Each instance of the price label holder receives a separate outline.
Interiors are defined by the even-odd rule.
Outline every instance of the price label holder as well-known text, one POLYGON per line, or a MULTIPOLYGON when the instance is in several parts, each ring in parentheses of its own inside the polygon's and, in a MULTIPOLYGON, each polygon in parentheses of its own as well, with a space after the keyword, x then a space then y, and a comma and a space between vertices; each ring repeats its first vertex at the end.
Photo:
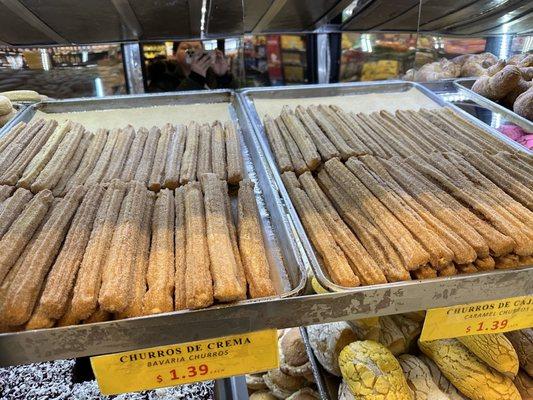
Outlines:
POLYGON ((279 367, 278 350, 278 340, 277 331, 273 329, 187 343, 149 348, 134 351, 91 357, 91 364, 101 392, 105 395, 111 395, 178 385, 195 382, 222 378, 249 373, 255 373, 279 367))
POLYGON ((533 296, 530 295, 463 305, 431 309, 427 311, 420 340, 425 341, 483 334, 499 333, 528 328, 533 326, 533 296))

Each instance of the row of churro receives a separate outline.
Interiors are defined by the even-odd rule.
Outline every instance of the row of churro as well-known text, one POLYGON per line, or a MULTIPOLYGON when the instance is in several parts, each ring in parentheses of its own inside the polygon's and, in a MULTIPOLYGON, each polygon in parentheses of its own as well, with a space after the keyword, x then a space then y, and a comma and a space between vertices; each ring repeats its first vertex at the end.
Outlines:
MULTIPOLYGON (((138 316, 179 310, 204 308, 216 303, 231 302, 252 298, 274 296, 276 292, 272 278, 253 183, 246 178, 240 182, 237 197, 237 215, 232 211, 227 183, 210 172, 202 174, 200 182, 192 181, 174 190, 162 189, 157 194, 147 189, 145 185, 134 181, 126 183, 114 178, 108 185, 75 186, 61 198, 54 198, 50 190, 45 189, 35 194, 24 188, 12 189, 0 203, 0 325, 3 330, 35 329, 138 316)), ((2 185, 0 193, 8 192, 2 185)))
POLYGON ((278 119, 265 118, 265 128, 284 183, 308 236, 332 281, 341 286, 369 285, 403 280, 428 278, 495 269, 511 268, 533 264, 533 201, 532 158, 519 153, 448 109, 373 113, 369 114, 349 114, 336 107, 319 106, 306 109, 298 106, 294 113, 285 108, 278 119), (326 157, 319 144, 333 138, 333 133, 345 139, 352 149, 352 153, 332 152, 326 157), (321 157, 318 163, 307 163, 301 143, 304 136, 311 138, 304 148, 311 155, 309 143, 314 143, 321 157), (298 168, 289 149, 287 135, 293 138, 306 167, 298 168), (351 132, 360 142, 348 142, 347 132, 351 132), (328 124, 337 128, 334 132, 328 124))
POLYGON ((82 125, 68 121, 60 124, 54 120, 45 121, 41 119, 27 124, 21 122, 0 139, 0 185, 14 185, 28 189, 34 193, 46 189, 51 190, 55 196, 63 196, 71 189, 78 185, 90 186, 119 179, 125 182, 138 181, 155 191, 165 188, 173 189, 188 182, 197 180, 205 173, 212 172, 230 184, 237 184, 243 179, 243 165, 239 135, 235 126, 231 123, 222 124, 218 121, 211 125, 192 122, 185 126, 167 124, 161 129, 154 126, 149 130, 140 127, 137 131, 129 125, 123 129, 99 129, 94 134, 85 130, 82 125))

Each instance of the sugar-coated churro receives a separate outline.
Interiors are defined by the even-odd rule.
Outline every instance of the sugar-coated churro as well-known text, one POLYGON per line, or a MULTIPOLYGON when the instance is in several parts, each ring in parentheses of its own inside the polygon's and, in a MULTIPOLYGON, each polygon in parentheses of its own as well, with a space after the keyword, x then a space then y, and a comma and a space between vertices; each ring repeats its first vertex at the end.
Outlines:
POLYGON ((99 154, 96 162, 85 182, 85 185, 91 186, 97 184, 101 182, 104 176, 110 161, 115 144, 121 131, 120 129, 116 128, 108 132, 105 144, 103 148, 99 154))
POLYGON ((43 291, 39 300, 39 304, 42 308, 43 312, 50 318, 58 320, 65 312, 70 295, 74 285, 76 276, 84 254, 91 232, 97 209, 104 191, 103 186, 94 186, 89 188, 83 200, 78 208, 70 226, 63 245, 55 261, 48 274, 43 291))
POLYGON ((119 131, 111 156, 110 160, 105 173, 101 181, 102 183, 110 182, 111 180, 120 178, 125 163, 132 143, 134 139, 135 133, 133 126, 129 125, 119 131))
POLYGON ((294 187, 301 188, 301 185, 295 173, 291 171, 287 171, 283 173, 282 172, 281 177, 283 182, 288 191, 290 187, 294 187))
POLYGON ((185 148, 180 169, 180 184, 184 184, 196 180, 196 171, 197 167, 198 153, 200 129, 198 124, 192 121, 187 127, 187 135, 185 148))
POLYGON ((70 307, 71 319, 78 321, 88 318, 96 309, 102 278, 103 269, 106 261, 121 207, 126 189, 126 184, 117 180, 113 180, 108 187, 103 197, 97 212, 90 238, 85 251, 82 262, 79 269, 74 289, 70 307))
POLYGON ((19 216, 33 196, 31 192, 23 188, 18 188, 11 197, 7 199, 0 209, 0 240, 6 232, 7 232, 11 225, 19 216))
POLYGON ((283 138, 289 154, 294 171, 297 175, 309 170, 309 169, 299 149, 297 144, 292 137, 287 127, 281 117, 276 117, 275 122, 283 138))
POLYGON ((158 143, 161 133, 160 129, 154 125, 148 133, 148 135, 144 147, 142 156, 135 174, 134 180, 148 185, 148 180, 149 180, 153 165, 158 143))
POLYGON ((179 185, 180 170, 186 141, 187 133, 186 126, 181 124, 177 126, 176 132, 172 136, 165 166, 165 174, 164 185, 166 188, 173 189, 177 188, 179 185))
POLYGON ((439 277, 444 276, 452 276, 457 274, 458 272, 454 264, 452 263, 437 272, 439 277))
POLYGON ((124 310, 130 303, 132 296, 134 264, 138 248, 137 243, 141 234, 141 226, 143 215, 143 209, 146 203, 147 194, 145 185, 135 181, 128 183, 128 192, 123 201, 116 227, 114 231, 105 266, 102 273, 102 284, 98 300, 101 309, 113 313, 118 313, 124 310))
POLYGON ((135 133, 123 168, 121 172, 120 179, 125 182, 128 182, 134 179, 134 176, 142 157, 143 151, 148 135, 148 131, 144 128, 139 128, 135 133))
POLYGON ((12 194, 16 188, 14 186, 8 185, 0 185, 0 207, 5 201, 5 200, 9 198, 12 194))
POLYGON ((356 149, 352 148, 349 143, 347 143, 346 139, 331 123, 321 112, 316 106, 309 106, 307 111, 314 121, 322 130, 326 134, 330 141, 334 144, 336 148, 339 152, 342 159, 344 160, 357 153, 356 149))
POLYGON ((197 177, 199 180, 202 176, 204 174, 212 172, 211 147, 211 130, 209 124, 204 124, 200 127, 199 142, 198 152, 197 173, 197 177))
POLYGON ((274 155, 280 173, 287 171, 292 171, 293 169, 292 163, 283 138, 279 129, 275 122, 271 117, 267 115, 263 121, 266 136, 269 142, 271 150, 274 155))
MULTIPOLYGON (((30 318, 45 278, 60 248, 74 214, 84 193, 84 189, 80 185, 71 191, 53 207, 53 210, 38 236, 31 249, 24 260, 25 268, 20 270, 15 277, 6 295, 7 300, 1 312, 1 318, 8 325, 15 326, 24 324, 30 318)), ((32 201, 39 197, 44 191, 34 197, 32 201)))
POLYGON ((497 257, 495 259, 495 268, 498 269, 510 269, 518 267, 520 264, 520 260, 518 255, 516 254, 506 254, 508 255, 497 257))
POLYGON ((184 198, 185 192, 185 187, 180 187, 175 190, 175 257, 175 270, 174 283, 175 287, 174 300, 174 304, 175 310, 181 310, 187 308, 186 271, 186 237, 185 212, 185 202, 184 198))
POLYGON ((19 133, 20 133, 24 130, 26 126, 26 122, 19 122, 19 123, 10 129, 10 131, 0 137, 0 157, 5 148, 17 137, 19 133))
POLYGON ((52 203, 53 197, 50 191, 43 191, 32 198, 24 210, 12 224, 10 228, 5 234, 0 241, 0 284, 15 262, 38 227, 41 221, 45 216, 49 207, 52 203))
POLYGON ((202 176, 201 183, 204 195, 204 199, 206 223, 207 241, 210 260, 210 269, 213 282, 214 298, 219 301, 226 302, 241 300, 246 298, 246 288, 242 286, 237 277, 238 269, 231 241, 230 234, 226 218, 226 209, 224 199, 221 192, 221 186, 219 181, 215 174, 208 173, 202 176))
POLYGON ((72 130, 66 134, 52 157, 32 184, 31 189, 34 193, 46 189, 53 189, 61 177, 61 172, 65 167, 73 156, 84 134, 84 128, 79 124, 74 124, 72 130))
POLYGON ((212 167, 212 171, 216 174, 219 179, 224 180, 227 178, 226 158, 226 153, 225 136, 224 129, 222 125, 219 121, 215 121, 212 125, 211 151, 212 167))
POLYGON ((169 149, 169 145, 174 134, 175 134, 176 130, 175 126, 167 123, 163 126, 157 146, 148 186, 150 190, 156 191, 160 190, 164 180, 165 169, 165 165, 169 149))
POLYGON ((106 311, 100 308, 97 309, 97 310, 81 323, 85 324, 96 323, 100 322, 104 322, 109 320, 112 319, 113 314, 106 311))
POLYGON ((204 203, 200 185, 198 182, 190 182, 185 187, 184 199, 185 211, 186 245, 186 269, 185 273, 186 305, 187 308, 194 309, 207 307, 213 303, 213 286, 211 274, 205 222, 204 203))
POLYGON ((495 260, 490 256, 483 258, 477 258, 474 263, 476 267, 480 270, 493 270, 495 267, 495 260))
POLYGON ((67 164, 64 169, 59 180, 55 186, 52 191, 55 197, 60 196, 67 191, 67 185, 70 180, 80 165, 83 157, 86 153, 91 142, 93 137, 92 133, 86 131, 83 135, 81 140, 73 156, 67 164))
POLYGON ((146 280, 148 289, 143 298, 143 314, 150 314, 174 311, 174 298, 173 300, 175 270, 174 259, 174 228, 175 208, 173 192, 168 189, 164 189, 159 192, 155 201, 154 210, 151 224, 152 228, 152 233, 148 269, 146 275, 146 280))
POLYGON ((6 147, 0 154, 0 171, 6 171, 12 164, 20 153, 26 148, 33 138, 37 133, 44 125, 45 121, 41 119, 34 122, 30 123, 24 127, 21 131, 6 147))
POLYGON ((224 125, 226 148, 227 174, 227 182, 230 184, 238 184, 243 179, 244 173, 244 165, 243 163, 239 133, 235 125, 231 122, 226 122, 224 125))
POLYGON ((281 114, 281 117, 290 135, 296 144, 309 170, 314 170, 320 165, 321 159, 316 146, 311 137, 299 120, 289 108, 285 106, 281 114))
POLYGON ((411 272, 413 276, 417 279, 427 279, 436 278, 437 276, 437 271, 429 266, 425 265, 411 272))
POLYGON ((306 129, 308 134, 310 135, 317 148, 317 149, 321 156, 323 161, 325 161, 331 158, 340 156, 339 152, 334 145, 326 135, 314 121, 311 117, 307 112, 306 109, 301 106, 296 106, 295 112, 297 116, 306 129))

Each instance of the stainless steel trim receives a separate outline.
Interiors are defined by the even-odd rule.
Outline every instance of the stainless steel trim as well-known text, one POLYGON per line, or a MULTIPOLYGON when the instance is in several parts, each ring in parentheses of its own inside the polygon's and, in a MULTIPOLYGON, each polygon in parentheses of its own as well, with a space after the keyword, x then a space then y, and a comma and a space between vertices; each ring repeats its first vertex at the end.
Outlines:
POLYGON ((131 94, 140 94, 144 93, 144 86, 141 61, 140 48, 139 43, 127 43, 123 45, 123 56, 127 82, 131 94))
POLYGON ((316 357, 312 348, 310 344, 308 335, 306 327, 300 327, 300 333, 302 337, 303 341, 311 366, 313 375, 318 392, 322 400, 329 400, 330 398, 324 378, 323 373, 323 369, 316 357))
POLYGON ((270 6, 266 12, 257 23, 253 29, 252 28, 252 33, 261 33, 270 23, 274 19, 284 6, 288 0, 275 0, 270 6))
POLYGON ((138 40, 143 34, 142 27, 137 18, 128 0, 110 0, 117 11, 122 21, 128 28, 134 36, 138 40))

